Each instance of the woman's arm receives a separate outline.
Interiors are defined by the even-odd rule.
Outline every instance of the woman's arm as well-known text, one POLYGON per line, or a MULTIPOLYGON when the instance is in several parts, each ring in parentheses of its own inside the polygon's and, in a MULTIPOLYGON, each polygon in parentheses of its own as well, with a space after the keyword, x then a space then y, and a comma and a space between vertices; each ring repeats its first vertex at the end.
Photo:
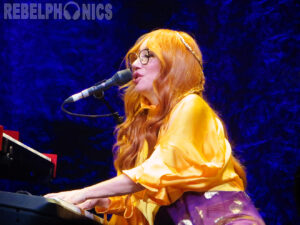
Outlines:
POLYGON ((81 189, 70 191, 56 193, 52 193, 45 195, 45 197, 52 198, 59 198, 63 200, 79 206, 84 206, 80 208, 91 208, 99 204, 104 207, 108 207, 109 203, 108 197, 124 195, 140 191, 144 189, 142 185, 134 183, 128 176, 123 174, 109 180, 81 189), (98 198, 102 198, 101 200, 98 198), (87 206, 89 207, 84 207, 87 206))
POLYGON ((87 199, 91 199, 101 197, 110 197, 124 195, 137 192, 143 190, 144 188, 143 186, 134 182, 127 176, 123 174, 108 180, 83 189, 84 194, 86 198, 87 199))

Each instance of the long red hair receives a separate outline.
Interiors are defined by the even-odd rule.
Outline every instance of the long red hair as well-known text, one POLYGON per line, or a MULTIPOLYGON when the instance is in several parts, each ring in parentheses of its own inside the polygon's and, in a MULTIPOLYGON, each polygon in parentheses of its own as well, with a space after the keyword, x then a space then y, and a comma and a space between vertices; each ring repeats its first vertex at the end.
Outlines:
MULTIPOLYGON (((117 171, 133 168, 136 164, 137 157, 139 152, 143 146, 145 139, 148 144, 148 158, 152 153, 157 140, 159 130, 161 126, 171 110, 180 99, 187 93, 195 93, 201 96, 204 89, 205 79, 202 67, 202 54, 196 42, 191 36, 184 32, 165 29, 159 29, 146 34, 140 37, 126 55, 126 59, 131 52, 138 53, 140 46, 147 39, 147 46, 155 55, 159 59, 161 66, 160 74, 153 84, 154 93, 158 100, 158 104, 152 113, 148 115, 148 109, 141 109, 142 96, 134 90, 135 85, 132 81, 123 87, 125 88, 124 99, 126 120, 116 128, 117 136, 117 141, 114 147, 114 153, 115 159, 114 164, 117 171), (178 36, 177 31, 188 45, 189 45, 196 55, 195 57, 178 36)), ((245 183, 246 179, 244 170, 238 161, 233 156, 235 168, 245 183)))

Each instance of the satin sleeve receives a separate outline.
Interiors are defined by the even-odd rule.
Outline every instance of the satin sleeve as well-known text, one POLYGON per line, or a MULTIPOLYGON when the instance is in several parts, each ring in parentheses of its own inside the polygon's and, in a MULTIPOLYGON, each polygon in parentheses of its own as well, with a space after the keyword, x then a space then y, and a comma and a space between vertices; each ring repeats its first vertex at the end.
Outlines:
POLYGON ((146 188, 148 197, 157 204, 162 205, 168 205, 175 201, 186 191, 206 191, 219 184, 224 182, 223 171, 230 157, 231 149, 226 141, 222 124, 213 111, 203 99, 197 95, 193 94, 186 97, 177 104, 172 111, 165 127, 158 139, 158 141, 154 151, 148 159, 138 166, 132 169, 121 171, 125 174, 130 177, 133 181, 142 185, 146 188))
POLYGON ((101 207, 99 206, 95 206, 95 211, 98 213, 116 214, 123 214, 126 208, 127 195, 125 195, 123 196, 109 197, 110 203, 108 208, 101 207))

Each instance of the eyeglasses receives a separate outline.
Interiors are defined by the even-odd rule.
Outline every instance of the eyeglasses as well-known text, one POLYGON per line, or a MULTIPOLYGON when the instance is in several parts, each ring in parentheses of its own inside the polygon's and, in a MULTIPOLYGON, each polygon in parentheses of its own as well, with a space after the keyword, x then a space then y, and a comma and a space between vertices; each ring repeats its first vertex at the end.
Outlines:
POLYGON ((139 58, 140 62, 142 65, 146 65, 149 61, 149 58, 154 56, 150 51, 149 49, 144 49, 142 50, 138 53, 139 54, 133 52, 129 54, 127 58, 129 67, 131 71, 133 71, 132 64, 137 60, 135 59, 139 58))

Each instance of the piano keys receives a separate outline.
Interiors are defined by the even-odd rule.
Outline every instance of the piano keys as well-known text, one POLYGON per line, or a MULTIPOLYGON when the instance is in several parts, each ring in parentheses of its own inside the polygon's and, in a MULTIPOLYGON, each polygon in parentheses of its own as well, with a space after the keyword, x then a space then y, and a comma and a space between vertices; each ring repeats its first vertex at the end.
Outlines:
POLYGON ((6 192, 0 191, 0 224, 11 225, 15 224, 22 225, 99 225, 103 224, 103 219, 87 211, 80 209, 76 206, 58 199, 54 199, 46 198, 39 196, 32 195, 28 195, 17 193, 6 192))

